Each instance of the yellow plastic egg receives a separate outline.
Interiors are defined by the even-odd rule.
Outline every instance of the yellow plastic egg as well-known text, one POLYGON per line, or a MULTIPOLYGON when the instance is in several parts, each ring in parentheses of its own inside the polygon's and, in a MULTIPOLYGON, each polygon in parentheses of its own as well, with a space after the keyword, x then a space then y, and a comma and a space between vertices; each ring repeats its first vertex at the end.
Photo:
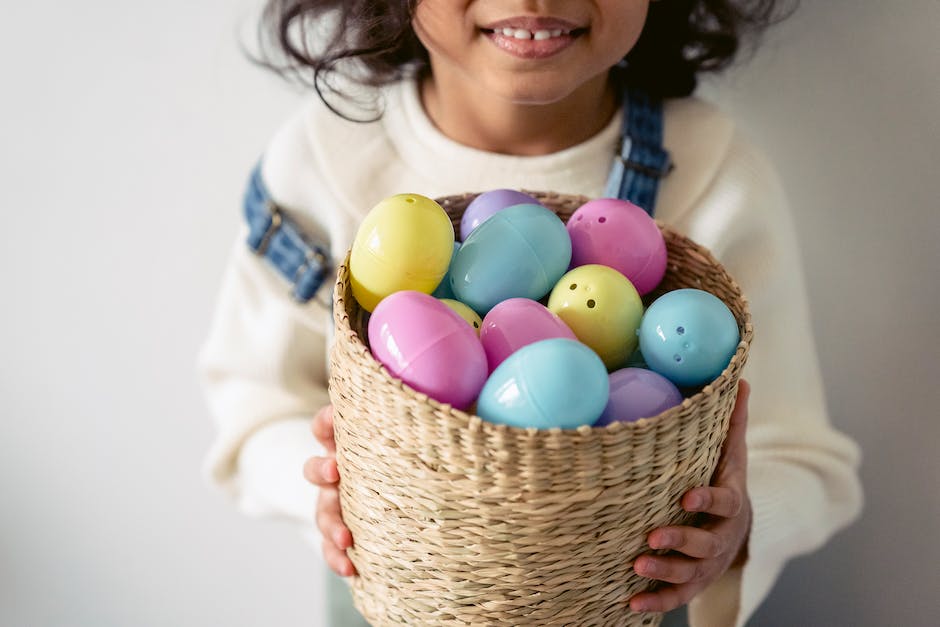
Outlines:
POLYGON ((476 312, 467 305, 457 300, 445 298, 438 299, 459 315, 470 324, 479 336, 482 325, 482 319, 476 312))
POLYGON ((398 194, 382 201, 369 212, 359 227, 352 247, 349 267, 353 295, 364 309, 371 312, 383 298, 396 291, 413 290, 429 294, 433 292, 447 272, 453 251, 455 238, 453 224, 444 209, 432 199, 416 194, 398 194))
POLYGON ((642 319, 643 307, 639 294, 631 282, 621 273, 609 267, 595 264, 589 264, 572 269, 561 278, 551 292, 547 306, 569 326, 578 339, 596 352, 610 371, 625 364, 637 346, 638 340, 636 333, 642 319))

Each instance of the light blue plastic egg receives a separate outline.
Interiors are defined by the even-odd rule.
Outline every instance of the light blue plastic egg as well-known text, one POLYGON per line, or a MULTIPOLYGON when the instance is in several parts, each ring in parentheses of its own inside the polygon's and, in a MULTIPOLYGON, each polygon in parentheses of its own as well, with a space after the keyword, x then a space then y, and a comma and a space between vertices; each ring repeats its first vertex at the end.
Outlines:
POLYGON ((717 378, 728 365, 735 352, 740 339, 738 325, 732 313, 720 299, 705 291, 694 289, 680 289, 661 295, 645 312, 638 332, 640 351, 650 369, 666 377, 679 386, 696 386, 706 384, 717 378))
POLYGON ((432 294, 435 298, 442 299, 451 299, 456 300, 456 297, 451 288, 450 278, 453 261, 456 256, 457 252, 461 246, 460 242, 455 241, 451 260, 447 272, 441 281, 441 282, 432 294))
POLYGON ((609 377, 605 366, 595 352, 580 342, 565 338, 554 338, 536 342, 523 347, 504 360, 488 378, 478 398, 477 414, 487 421, 522 428, 533 427, 543 429, 556 427, 570 429, 593 424, 602 414, 607 404, 609 395, 609 377))
POLYGON ((528 298, 537 301, 550 291, 561 276, 567 271, 571 258, 571 242, 564 224, 552 211, 538 204, 520 204, 503 209, 475 228, 457 252, 450 267, 451 287, 458 300, 468 305, 483 317, 494 305, 510 298, 528 298))

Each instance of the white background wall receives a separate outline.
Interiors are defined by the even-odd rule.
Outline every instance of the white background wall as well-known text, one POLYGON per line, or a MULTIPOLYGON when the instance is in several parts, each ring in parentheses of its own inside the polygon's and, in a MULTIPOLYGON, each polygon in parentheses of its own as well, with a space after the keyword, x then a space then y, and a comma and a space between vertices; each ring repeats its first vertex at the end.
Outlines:
MULTIPOLYGON (((220 272, 236 229, 243 179, 272 131, 297 101, 297 93, 246 62, 237 49, 238 31, 249 32, 257 1, 149 2, 85 1, 6 4, 0 11, 0 177, 2 193, 0 348, 0 624, 15 626, 319 625, 319 582, 313 553, 284 525, 243 519, 200 481, 199 466, 212 434, 193 375, 193 358, 208 323, 220 272)), ((934 599, 940 587, 939 419, 934 392, 938 373, 940 138, 940 1, 806 0, 797 15, 774 33, 751 65, 705 87, 774 158, 790 191, 803 243, 820 352, 834 422, 863 445, 867 507, 863 519, 815 555, 793 561, 753 625, 934 625, 940 622, 934 599)))

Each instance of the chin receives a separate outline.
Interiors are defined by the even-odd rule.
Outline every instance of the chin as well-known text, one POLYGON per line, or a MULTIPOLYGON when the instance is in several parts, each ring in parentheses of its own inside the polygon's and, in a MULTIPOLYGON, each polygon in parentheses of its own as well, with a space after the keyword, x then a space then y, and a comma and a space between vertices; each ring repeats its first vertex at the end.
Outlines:
POLYGON ((542 81, 534 77, 508 82, 502 82, 487 91, 495 96, 500 97, 511 103, 521 105, 546 105, 556 103, 571 95, 574 91, 570 85, 563 86, 554 81, 542 81))
POLYGON ((482 81, 486 93, 517 105, 549 105, 563 101, 591 83, 595 78, 599 79, 600 75, 590 78, 586 76, 587 72, 577 75, 554 68, 545 71, 521 73, 522 72, 494 73, 482 81))

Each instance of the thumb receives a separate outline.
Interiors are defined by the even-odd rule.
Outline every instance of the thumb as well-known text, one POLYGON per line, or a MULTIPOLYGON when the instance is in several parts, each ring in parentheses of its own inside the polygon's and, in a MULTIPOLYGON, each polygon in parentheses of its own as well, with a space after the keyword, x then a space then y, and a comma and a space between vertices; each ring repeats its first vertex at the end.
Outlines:
POLYGON ((336 450, 334 437, 333 414, 333 405, 327 405, 319 410, 312 421, 311 429, 313 434, 316 438, 324 447, 328 453, 335 453, 336 450))
POLYGON ((745 466, 747 452, 745 438, 748 419, 748 403, 751 389, 749 383, 742 378, 739 382, 735 406, 730 417, 728 432, 723 447, 722 454, 718 469, 718 474, 728 470, 745 466))

